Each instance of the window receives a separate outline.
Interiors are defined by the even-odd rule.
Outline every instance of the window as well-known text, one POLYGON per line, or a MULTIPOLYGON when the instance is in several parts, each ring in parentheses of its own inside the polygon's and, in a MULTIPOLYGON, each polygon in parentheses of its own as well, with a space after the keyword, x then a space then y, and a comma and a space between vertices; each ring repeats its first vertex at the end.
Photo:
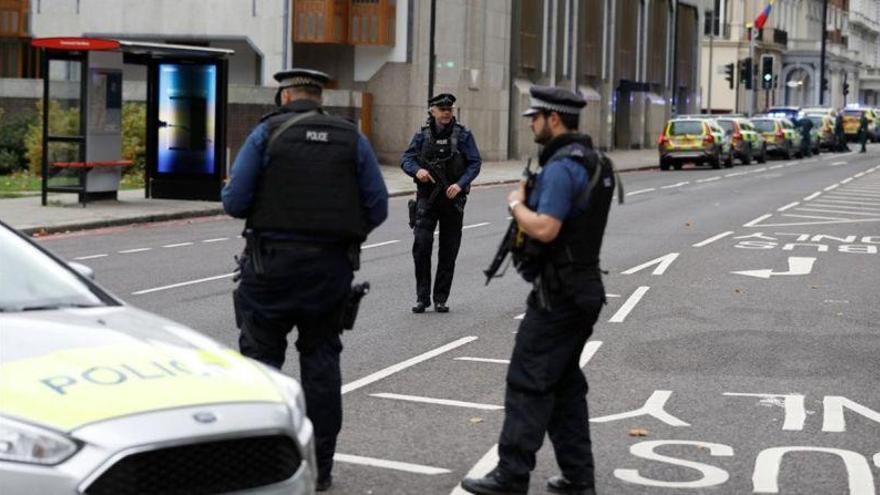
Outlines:
POLYGON ((544 0, 523 0, 518 2, 519 10, 519 64, 520 72, 536 71, 540 69, 541 57, 544 0))

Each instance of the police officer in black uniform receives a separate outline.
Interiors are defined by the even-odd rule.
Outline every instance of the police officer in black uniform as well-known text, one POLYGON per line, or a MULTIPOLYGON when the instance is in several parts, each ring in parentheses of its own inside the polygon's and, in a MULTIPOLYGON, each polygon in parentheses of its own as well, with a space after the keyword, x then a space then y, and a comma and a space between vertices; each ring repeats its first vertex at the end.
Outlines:
POLYGON ((812 133, 813 124, 811 120, 805 115, 802 118, 798 119, 797 124, 798 124, 802 140, 801 141, 801 153, 802 157, 810 157, 812 154, 811 131, 812 133))
POLYGON ((314 426, 318 491, 329 489, 337 435, 342 421, 340 357, 344 307, 350 296, 353 271, 357 269, 360 245, 368 233, 387 218, 388 195, 374 152, 353 123, 324 113, 321 106, 322 90, 329 77, 322 72, 304 69, 296 69, 275 74, 279 86, 276 102, 280 108, 265 117, 250 134, 234 162, 231 178, 222 193, 224 208, 232 216, 246 219, 246 248, 240 263, 240 283, 234 294, 236 322, 240 332, 239 342, 241 353, 280 370, 285 360, 288 334, 295 325, 299 333, 295 344, 300 354, 301 379, 307 406, 307 414, 314 426))
POLYGON ((526 245, 514 260, 523 278, 534 283, 528 299, 526 314, 519 327, 507 375, 504 422, 498 446, 499 463, 486 477, 464 479, 461 484, 464 489, 475 494, 527 494, 530 472, 535 468, 535 457, 547 432, 553 445, 561 474, 548 479, 546 488, 553 493, 594 494, 594 466, 589 432, 586 398, 587 384, 579 364, 579 357, 605 301, 605 293, 600 273, 599 255, 616 180, 611 163, 594 152, 590 137, 577 132, 579 111, 587 104, 581 95, 561 88, 535 86, 531 88, 531 108, 523 114, 532 119, 531 126, 536 142, 544 146, 539 157, 540 171, 533 190, 526 195, 524 182, 508 196, 510 212, 527 238, 526 245))
POLYGON ((866 146, 868 139, 868 124, 867 111, 863 111, 860 116, 858 132, 858 138, 861 146, 860 153, 866 153, 866 146))
POLYGON ((428 99, 430 116, 427 123, 412 139, 401 160, 401 168, 417 183, 417 198, 410 206, 414 229, 413 257, 415 266, 417 302, 412 308, 413 313, 423 313, 431 304, 431 255, 435 228, 439 225, 439 244, 437 270, 433 290, 433 301, 436 312, 445 313, 449 311, 447 303, 452 283, 456 257, 460 246, 466 197, 471 183, 480 172, 481 158, 472 134, 469 130, 458 123, 453 115, 453 106, 456 100, 452 94, 444 93, 428 99))

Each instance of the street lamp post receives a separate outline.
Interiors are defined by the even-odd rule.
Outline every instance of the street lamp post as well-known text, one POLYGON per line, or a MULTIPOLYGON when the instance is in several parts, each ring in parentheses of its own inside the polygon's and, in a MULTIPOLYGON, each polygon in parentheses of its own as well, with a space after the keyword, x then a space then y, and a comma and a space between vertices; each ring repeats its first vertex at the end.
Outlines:
POLYGON ((824 106, 824 98, 826 87, 825 71, 826 55, 827 29, 827 14, 828 0, 823 0, 823 4, 821 28, 822 35, 821 36, 820 61, 820 69, 819 86, 820 90, 819 99, 819 105, 824 106))

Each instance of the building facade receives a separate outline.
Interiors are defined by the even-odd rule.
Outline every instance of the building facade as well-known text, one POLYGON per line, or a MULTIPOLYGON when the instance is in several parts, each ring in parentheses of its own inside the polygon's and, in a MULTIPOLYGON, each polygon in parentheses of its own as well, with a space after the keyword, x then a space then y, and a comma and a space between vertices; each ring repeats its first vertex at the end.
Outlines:
MULTIPOLYGON (((332 74, 331 88, 350 93, 355 100, 382 163, 395 163, 427 116, 426 101, 429 93, 450 92, 457 94, 460 120, 473 130, 485 160, 525 157, 536 151, 526 120, 518 116, 527 106, 530 84, 560 85, 581 91, 589 101, 581 126, 604 149, 652 148, 665 120, 672 115, 700 110, 700 35, 704 20, 701 0, 321 0, 31 0, 0 0, 0 12, 16 10, 14 34, 7 34, 7 16, 0 16, 0 49, 18 48, 15 64, 5 55, 3 77, 36 78, 41 75, 25 67, 38 55, 27 47, 31 37, 84 36, 195 45, 236 50, 230 61, 230 84, 237 87, 272 86, 272 73, 293 66, 310 66, 332 74)), ((136 67, 126 68, 126 81, 142 81, 145 76, 136 67)), ((238 89, 229 94, 258 94, 238 89)))
POLYGON ((761 111, 774 104, 806 107, 822 105, 839 108, 848 104, 876 105, 880 83, 880 46, 878 42, 878 0, 828 0, 825 30, 826 34, 825 75, 826 83, 824 92, 820 77, 823 0, 777 0, 763 29, 756 35, 754 67, 757 88, 754 92, 746 90, 742 75, 741 62, 749 56, 748 28, 766 4, 766 0, 715 0, 714 9, 707 9, 706 19, 718 19, 713 26, 705 23, 701 45, 702 56, 707 63, 701 74, 701 85, 705 103, 703 109, 715 113, 748 112, 750 97, 755 99, 754 111, 761 111), (762 86, 761 77, 766 57, 772 60, 772 78, 769 89, 762 86), (728 81, 723 67, 728 64, 735 64, 733 82, 728 81))

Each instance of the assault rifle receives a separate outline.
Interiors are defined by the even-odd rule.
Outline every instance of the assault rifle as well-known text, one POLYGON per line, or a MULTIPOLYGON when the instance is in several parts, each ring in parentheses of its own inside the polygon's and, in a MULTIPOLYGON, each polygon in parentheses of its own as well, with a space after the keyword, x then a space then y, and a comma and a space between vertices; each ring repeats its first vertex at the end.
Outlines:
MULTIPOLYGON (((506 269, 499 274, 497 274, 512 249, 522 247, 525 239, 524 233, 520 229, 514 217, 512 218, 509 226, 488 268, 483 271, 486 276, 486 286, 494 278, 502 277, 506 269)), ((531 159, 530 157, 522 174, 523 179, 526 183, 525 189, 526 193, 526 201, 534 185, 536 174, 531 171, 531 159)))

